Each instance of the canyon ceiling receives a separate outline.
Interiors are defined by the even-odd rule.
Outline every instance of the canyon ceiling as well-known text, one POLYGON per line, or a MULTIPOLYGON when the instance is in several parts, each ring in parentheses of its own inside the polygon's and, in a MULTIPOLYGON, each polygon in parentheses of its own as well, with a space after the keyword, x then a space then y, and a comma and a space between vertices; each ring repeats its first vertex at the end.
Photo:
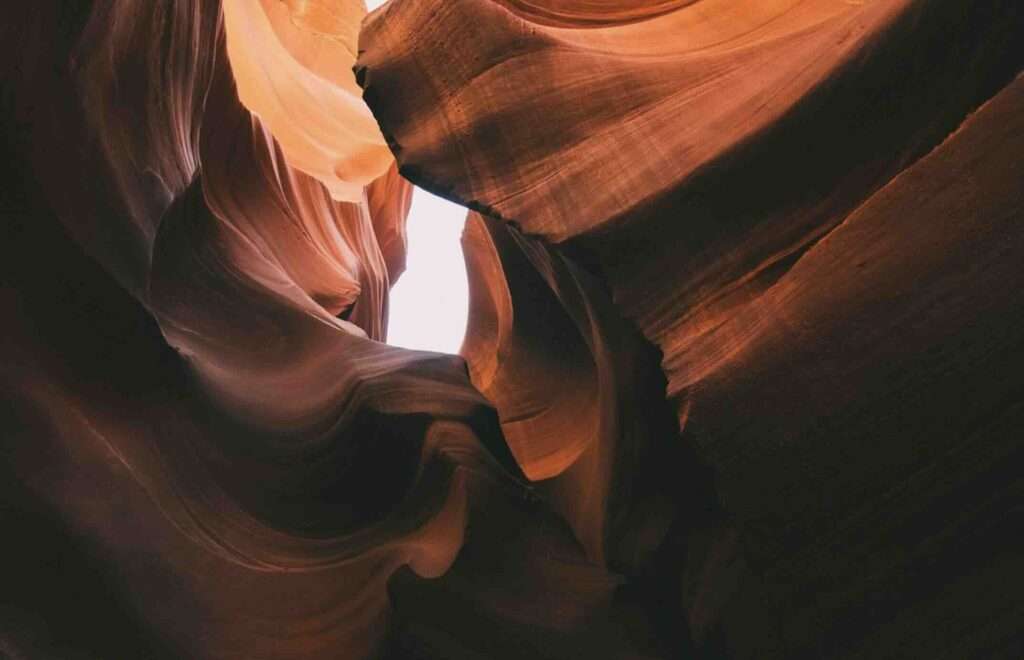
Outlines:
POLYGON ((367 16, 362 0, 34 0, 0 8, 0 431, 0 656, 15 658, 387 658, 391 659, 1024 657, 1024 125, 1024 5, 1017 0, 392 0, 367 16), (469 328, 459 357, 386 345, 388 290, 403 272, 411 182, 471 208, 463 238, 470 290, 469 328))

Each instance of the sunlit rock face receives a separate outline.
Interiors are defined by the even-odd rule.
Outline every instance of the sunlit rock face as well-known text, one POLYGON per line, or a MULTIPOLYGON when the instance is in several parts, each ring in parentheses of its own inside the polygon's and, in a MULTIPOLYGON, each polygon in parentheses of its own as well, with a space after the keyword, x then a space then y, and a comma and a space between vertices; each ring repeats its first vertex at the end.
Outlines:
POLYGON ((1016 2, 895 1, 393 0, 367 18, 361 1, 202 0, 70 3, 47 0, 0 9, 2 276, 0 523, 0 654, 17 658, 423 658, 1020 657, 1022 608, 1010 576, 1018 574, 1024 335, 1024 164, 1024 12, 1016 2), (388 291, 404 269, 410 181, 472 207, 463 237, 471 307, 461 358, 386 346, 388 291))
MULTIPOLYGON (((501 255, 502 268, 478 266, 467 353, 474 383, 496 406, 510 448, 528 476, 560 481, 583 464, 588 439, 601 437, 600 421, 581 412, 590 405, 610 416, 596 348, 561 268, 527 250, 538 276, 510 263, 526 243, 602 283, 615 311, 658 348, 681 437, 668 441, 707 465, 715 484, 707 518, 673 509, 676 528, 688 530, 676 566, 658 577, 676 585, 693 652, 711 657, 877 657, 891 655, 1016 655, 1019 613, 1001 579, 1014 563, 1005 533, 1019 499, 1020 480, 1003 469, 1020 455, 1022 300, 1016 286, 1022 269, 1020 126, 1023 11, 1008 2, 704 2, 667 8, 656 3, 617 3, 623 11, 642 6, 652 11, 643 21, 615 13, 613 3, 508 2, 391 3, 366 24, 356 72, 404 174, 513 228, 516 240, 467 232, 467 258, 472 264, 490 251, 501 255), (999 594, 977 603, 967 593, 999 594)), ((581 540, 587 538, 580 505, 559 505, 581 540)), ((618 337, 613 355, 626 354, 629 343, 618 337)))
POLYGON ((272 134, 292 167, 318 179, 337 200, 360 201, 364 186, 385 172, 392 158, 367 107, 363 104, 352 71, 364 9, 363 0, 258 0, 223 0, 223 9, 228 53, 239 99, 272 134))
MULTIPOLYGON (((409 186, 388 162, 343 176, 346 185, 359 185, 358 201, 338 201, 329 184, 297 168, 272 130, 242 104, 225 43, 240 36, 225 28, 220 3, 118 3, 79 7, 58 2, 4 9, 4 61, 5 191, 4 363, 4 589, 0 647, 10 657, 194 657, 198 658, 371 657, 381 653, 388 624, 387 579, 401 567, 423 577, 444 573, 460 549, 472 489, 522 490, 479 440, 499 441, 494 415, 456 358, 400 350, 381 343, 389 282, 401 269, 409 186)), ((360 163, 358 143, 333 142, 330 153, 360 163)))

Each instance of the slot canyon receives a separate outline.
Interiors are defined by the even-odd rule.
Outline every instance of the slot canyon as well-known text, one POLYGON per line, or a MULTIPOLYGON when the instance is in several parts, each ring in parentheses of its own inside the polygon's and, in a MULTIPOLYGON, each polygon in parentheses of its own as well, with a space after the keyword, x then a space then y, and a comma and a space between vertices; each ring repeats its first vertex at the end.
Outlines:
POLYGON ((6 0, 0 21, 0 658, 35 659, 411 660, 1024 658, 1024 3, 1013 0, 388 0, 142 0, 6 0), (422 263, 414 246, 437 239, 447 246, 422 263))

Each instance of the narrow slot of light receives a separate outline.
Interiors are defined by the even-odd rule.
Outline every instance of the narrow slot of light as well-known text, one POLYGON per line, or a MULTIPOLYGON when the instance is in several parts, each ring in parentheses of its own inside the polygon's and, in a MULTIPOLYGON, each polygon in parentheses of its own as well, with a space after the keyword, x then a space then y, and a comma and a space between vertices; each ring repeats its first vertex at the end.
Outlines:
MULTIPOLYGON (((387 343, 405 348, 455 354, 459 351, 464 338, 468 315, 468 285, 461 243, 461 237, 467 210, 463 208, 416 187, 407 221, 407 246, 406 269, 390 292, 387 343)), ((367 11, 374 11, 388 0, 366 0, 367 11)))
POLYGON ((468 312, 468 284, 461 244, 461 236, 467 212, 464 208, 416 187, 407 221, 407 247, 406 270, 392 289, 389 303, 388 344, 413 349, 455 354, 459 351, 465 334, 468 312))

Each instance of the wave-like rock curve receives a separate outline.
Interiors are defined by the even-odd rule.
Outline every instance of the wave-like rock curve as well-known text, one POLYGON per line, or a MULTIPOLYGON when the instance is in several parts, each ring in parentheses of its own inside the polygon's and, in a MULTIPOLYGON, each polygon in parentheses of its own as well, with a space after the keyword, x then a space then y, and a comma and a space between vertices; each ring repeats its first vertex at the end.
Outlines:
POLYGON ((366 20, 361 1, 209 0, 65 3, 50 0, 0 9, 0 217, 0 361, 0 523, 0 654, 20 658, 563 658, 1019 656, 1021 609, 1006 577, 1019 571, 1021 373, 1024 336, 1022 206, 1024 12, 1013 2, 775 0, 750 6, 716 0, 393 0, 366 20), (385 345, 388 289, 402 271, 411 186, 405 177, 473 207, 463 239, 473 300, 462 358, 410 351, 385 345))

